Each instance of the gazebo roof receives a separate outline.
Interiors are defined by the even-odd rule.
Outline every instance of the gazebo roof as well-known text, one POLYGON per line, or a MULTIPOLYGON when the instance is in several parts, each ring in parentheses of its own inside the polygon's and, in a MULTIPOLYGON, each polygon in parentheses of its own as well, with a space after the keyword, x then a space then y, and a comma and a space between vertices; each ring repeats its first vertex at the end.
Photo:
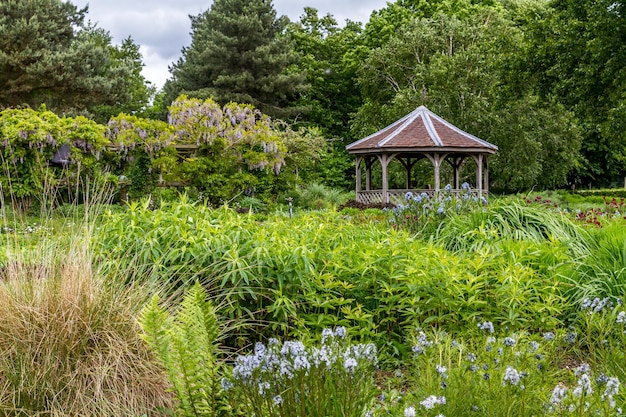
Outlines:
POLYGON ((414 111, 379 131, 345 147, 349 153, 374 153, 398 151, 409 152, 439 152, 488 153, 492 154, 499 150, 497 146, 476 137, 458 128, 432 112, 424 106, 420 106, 414 111))

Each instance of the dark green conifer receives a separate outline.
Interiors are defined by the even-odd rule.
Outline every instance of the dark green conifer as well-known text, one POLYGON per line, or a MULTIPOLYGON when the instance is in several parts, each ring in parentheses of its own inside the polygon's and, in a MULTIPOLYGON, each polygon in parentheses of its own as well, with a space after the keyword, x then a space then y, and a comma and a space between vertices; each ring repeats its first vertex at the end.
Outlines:
POLYGON ((166 86, 170 101, 181 93, 200 98, 212 98, 223 105, 231 101, 252 104, 266 113, 275 116, 284 116, 290 113, 289 107, 304 84, 304 78, 301 74, 289 71, 298 58, 285 31, 287 17, 277 17, 271 0, 216 0, 208 11, 192 17, 192 44, 184 49, 182 58, 170 68, 173 77, 166 86))
MULTIPOLYGON (((151 92, 149 88, 136 87, 137 83, 144 85, 146 80, 137 73, 137 65, 142 65, 133 54, 132 41, 126 40, 122 47, 112 47, 109 32, 84 23, 88 8, 79 9, 69 1, 55 0, 2 0, 0 4, 0 107, 13 107, 25 105, 36 107, 42 104, 57 112, 89 112, 97 106, 117 106, 134 101, 139 106, 144 106, 151 92), (146 95, 138 98, 137 92, 146 95)), ((127 107, 123 110, 132 111, 127 107)))

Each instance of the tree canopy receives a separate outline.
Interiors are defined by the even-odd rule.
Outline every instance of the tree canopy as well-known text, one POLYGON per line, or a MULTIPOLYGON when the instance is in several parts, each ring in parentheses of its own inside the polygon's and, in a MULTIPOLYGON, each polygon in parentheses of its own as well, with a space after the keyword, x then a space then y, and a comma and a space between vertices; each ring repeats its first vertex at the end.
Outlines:
POLYGON ((169 69, 173 75, 167 86, 170 100, 182 93, 199 98, 211 98, 222 104, 234 101, 251 104, 267 114, 275 116, 290 115, 289 108, 305 85, 303 74, 289 71, 298 58, 285 31, 288 20, 284 17, 278 17, 270 0, 215 0, 209 10, 191 18, 192 34, 192 44, 182 50, 183 57, 169 69))
POLYGON ((137 70, 142 65, 137 46, 128 38, 120 48, 111 45, 111 38, 107 31, 84 24, 87 8, 79 9, 71 3, 58 0, 34 0, 28 1, 8 0, 0 3, 0 107, 13 107, 27 105, 35 108, 44 103, 52 110, 60 113, 73 112, 77 113, 92 110, 104 117, 122 109, 136 111, 147 103, 151 90, 137 70), (109 110, 105 112, 102 106, 108 106, 109 110))
MULTIPOLYGON (((308 6, 297 23, 277 15, 271 0, 215 0, 209 9, 191 18, 191 45, 182 48, 182 57, 170 67, 171 77, 158 95, 141 74, 143 63, 139 48, 130 38, 115 46, 108 31, 85 23, 87 11, 62 0, 8 0, 0 3, 0 108, 44 105, 58 115, 84 114, 103 124, 109 120, 144 126, 144 116, 165 120, 168 108, 182 92, 191 98, 183 112, 194 112, 213 107, 223 113, 241 111, 228 108, 230 101, 272 117, 272 131, 286 147, 302 153, 298 156, 287 155, 289 181, 317 181, 344 189, 353 187, 354 160, 345 152, 345 145, 391 123, 422 104, 459 127, 499 146, 499 152, 489 160, 492 189, 506 191, 622 182, 626 172, 626 19, 626 4, 619 0, 395 0, 373 13, 365 24, 347 21, 341 26, 331 14, 323 16, 308 6), (313 156, 303 158, 308 140, 313 156)), ((264 152, 246 154, 245 147, 258 152, 260 143, 217 143, 203 143, 205 154, 223 155, 213 147, 241 150, 203 166, 184 165, 189 182, 202 176, 197 173, 226 172, 228 163, 242 179, 232 190, 256 185, 277 190, 270 170, 248 169, 247 162, 275 165, 264 152)), ((155 171, 173 164, 171 157, 160 155, 155 171)), ((154 120, 146 132, 163 128, 154 120)))
POLYGON ((624 67, 626 60, 626 2, 609 0, 591 1, 556 0, 551 3, 544 16, 530 25, 531 38, 528 47, 528 66, 525 72, 525 82, 535 83, 537 91, 544 96, 552 96, 575 113, 582 127, 584 138, 582 149, 583 161, 576 171, 577 180, 586 183, 590 181, 605 182, 611 178, 622 177, 626 172, 626 75, 624 67))

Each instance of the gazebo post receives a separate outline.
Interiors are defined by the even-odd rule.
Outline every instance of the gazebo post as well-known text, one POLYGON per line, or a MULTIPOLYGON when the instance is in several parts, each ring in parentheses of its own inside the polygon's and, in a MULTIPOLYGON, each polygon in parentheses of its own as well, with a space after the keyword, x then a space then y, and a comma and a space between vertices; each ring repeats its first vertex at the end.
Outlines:
POLYGON ((389 203, 388 182, 388 165, 389 159, 387 154, 383 153, 379 158, 381 163, 382 169, 382 203, 389 203))
POLYGON ((356 190, 357 200, 358 198, 359 193, 361 190, 361 163, 363 159, 363 157, 361 156, 357 156, 356 159, 356 170, 355 174, 356 178, 356 190))
POLYGON ((488 162, 488 158, 485 154, 484 161, 484 173, 483 186, 483 190, 488 193, 489 189, 489 175, 488 162))
POLYGON ((454 174, 453 183, 454 181, 453 188, 457 191, 460 187, 460 168, 463 161, 463 157, 454 157, 453 160, 453 170, 454 174))
POLYGON ((365 186, 367 191, 371 191, 371 171, 373 160, 371 157, 367 156, 365 160, 366 168, 366 182, 365 186))
POLYGON ((440 164, 441 162, 439 153, 435 153, 434 156, 433 162, 434 168, 434 189, 437 194, 440 190, 440 164))
POLYGON ((405 169, 405 186, 406 190, 411 189, 411 184, 412 178, 411 171, 413 166, 417 160, 413 161, 412 162, 411 157, 406 157, 406 160, 399 157, 397 157, 397 158, 401 164, 402 164, 405 169))
POLYGON ((478 154, 476 159, 477 159, 476 181, 476 187, 479 194, 480 195, 482 195, 483 185, 483 154, 478 154))

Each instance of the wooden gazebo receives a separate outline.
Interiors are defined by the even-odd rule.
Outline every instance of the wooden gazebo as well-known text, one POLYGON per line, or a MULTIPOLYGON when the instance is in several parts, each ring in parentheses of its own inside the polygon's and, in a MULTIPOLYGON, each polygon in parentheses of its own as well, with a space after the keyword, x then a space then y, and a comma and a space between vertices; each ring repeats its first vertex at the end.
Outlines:
POLYGON ((347 151, 356 156, 356 201, 367 203, 400 201, 408 191, 435 194, 441 189, 441 168, 444 161, 451 165, 452 171, 452 190, 459 190, 461 166, 466 159, 471 158, 476 164, 476 173, 475 192, 481 195, 488 193, 488 170, 487 157, 498 150, 497 146, 480 139, 460 129, 433 113, 423 105, 399 120, 377 132, 347 146, 347 151), (434 169, 433 188, 417 190, 412 188, 411 172, 416 163, 423 158, 430 160, 434 169), (388 167, 393 159, 398 160, 406 170, 406 189, 389 189, 388 167), (380 162, 382 174, 382 189, 372 190, 372 166, 376 161, 380 162), (362 167, 364 163, 365 169, 365 190, 362 189, 362 167))

